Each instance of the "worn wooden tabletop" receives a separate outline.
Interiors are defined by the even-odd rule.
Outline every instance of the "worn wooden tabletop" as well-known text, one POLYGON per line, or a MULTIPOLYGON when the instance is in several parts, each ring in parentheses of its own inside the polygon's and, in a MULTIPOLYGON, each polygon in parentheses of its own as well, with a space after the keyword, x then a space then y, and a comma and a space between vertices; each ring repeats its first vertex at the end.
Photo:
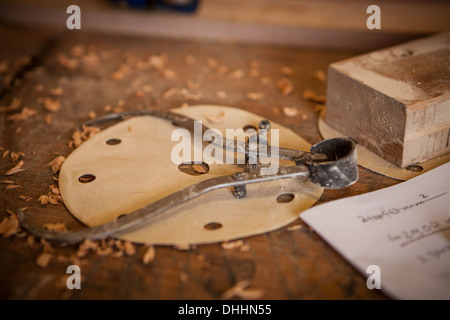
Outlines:
MULTIPOLYGON (((325 95, 326 83, 315 75, 316 71, 326 72, 328 64, 363 52, 355 50, 319 50, 288 47, 276 47, 217 42, 210 42, 117 36, 82 32, 61 32, 5 26, 0 29, 0 37, 9 43, 0 50, 0 106, 6 106, 0 114, 0 174, 0 221, 26 206, 28 217, 35 224, 63 223, 70 229, 82 228, 62 204, 42 204, 37 200, 50 192, 49 187, 58 183, 47 164, 58 155, 67 156, 73 150, 67 146, 77 125, 94 115, 98 116, 120 110, 180 107, 183 103, 228 105, 247 110, 287 126, 312 144, 322 139, 317 130, 318 103, 303 98, 304 90, 311 89, 319 95, 325 95), (276 84, 282 78, 289 78, 294 88, 292 93, 283 96, 276 84), (184 88, 201 95, 163 94, 173 87, 184 88), (23 160, 22 171, 9 176, 3 174, 23 160), (282 109, 286 106, 295 108, 299 114, 287 116, 282 109), (246 95, 250 92, 263 92, 263 99, 251 99, 246 95), (165 62, 163 68, 154 67, 161 59, 165 62)), ((78 246, 51 244, 51 248, 21 231, 7 237, 0 236, 0 299, 219 299, 225 291, 240 281, 249 280, 251 284, 248 289, 256 290, 262 299, 387 299, 383 292, 366 288, 366 279, 312 230, 299 220, 293 223, 304 227, 291 231, 287 228, 243 239, 249 250, 224 250, 220 244, 200 245, 184 250, 168 246, 155 246, 155 258, 147 264, 143 264, 144 245, 135 245, 136 253, 119 257, 89 252, 75 259, 78 246), (82 290, 70 290, 65 286, 67 265, 80 263, 82 279, 82 290), (44 251, 51 253, 49 263, 37 262, 44 251)), ((399 182, 359 167, 360 179, 354 186, 337 190, 326 190, 318 203, 368 192, 393 185, 399 182)))

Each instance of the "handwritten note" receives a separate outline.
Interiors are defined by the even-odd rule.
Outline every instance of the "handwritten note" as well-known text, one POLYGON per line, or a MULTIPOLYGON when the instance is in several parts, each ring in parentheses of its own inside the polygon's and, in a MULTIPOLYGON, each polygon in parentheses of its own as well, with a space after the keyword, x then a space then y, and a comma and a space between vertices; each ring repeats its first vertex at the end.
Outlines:
POLYGON ((302 213, 300 217, 361 272, 367 280, 373 273, 368 271, 370 266, 379 266, 381 290, 395 299, 450 299, 450 162, 435 169, 410 180, 391 187, 358 196, 338 200, 314 207, 302 213))

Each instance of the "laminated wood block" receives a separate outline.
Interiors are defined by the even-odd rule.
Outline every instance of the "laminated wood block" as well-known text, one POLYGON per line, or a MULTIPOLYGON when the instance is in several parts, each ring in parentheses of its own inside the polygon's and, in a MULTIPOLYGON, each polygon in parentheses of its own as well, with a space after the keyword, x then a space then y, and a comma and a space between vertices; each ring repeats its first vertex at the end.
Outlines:
POLYGON ((370 150, 396 165, 403 167, 428 160, 450 152, 450 31, 429 37, 417 40, 331 64, 328 69, 326 121, 330 126, 353 138, 370 150))

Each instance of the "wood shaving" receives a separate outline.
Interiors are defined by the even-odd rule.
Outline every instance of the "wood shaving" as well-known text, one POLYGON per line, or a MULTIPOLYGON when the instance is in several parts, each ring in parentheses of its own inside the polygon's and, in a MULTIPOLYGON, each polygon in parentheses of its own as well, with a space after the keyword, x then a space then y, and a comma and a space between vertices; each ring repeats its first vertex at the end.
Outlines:
POLYGON ((14 114, 7 117, 7 120, 14 122, 19 122, 27 119, 37 114, 37 112, 36 110, 25 107, 24 107, 20 113, 14 114))
POLYGON ((253 289, 254 290, 245 289, 251 285, 250 280, 244 280, 237 283, 223 293, 220 297, 223 300, 227 300, 232 298, 235 297, 246 300, 253 300, 260 299, 264 294, 265 293, 261 290, 253 289))
POLYGON ((86 239, 80 244, 76 254, 77 257, 84 257, 89 251, 93 251, 95 252, 98 248, 98 243, 88 239, 86 239))
POLYGON ((10 214, 10 216, 4 218, 0 223, 0 235, 1 235, 6 238, 11 237, 9 236, 17 235, 21 230, 19 222, 15 214, 10 214))
POLYGON ((319 70, 318 70, 314 72, 314 77, 320 81, 323 82, 327 81, 326 80, 326 75, 323 71, 319 70))
POLYGON ((216 94, 217 97, 223 99, 227 97, 227 93, 223 91, 217 91, 216 94))
POLYGON ((88 114, 88 118, 91 119, 95 119, 97 117, 95 111, 91 110, 88 114))
POLYGON ((13 162, 17 162, 17 161, 25 156, 26 155, 22 152, 11 152, 10 155, 10 157, 13 162))
POLYGON ((10 152, 9 150, 5 150, 3 153, 3 156, 1 157, 5 158, 10 152))
POLYGON ((199 88, 199 83, 191 80, 188 80, 186 83, 187 88, 190 89, 195 89, 199 88))
POLYGON ((284 75, 288 76, 289 75, 293 75, 294 73, 294 72, 290 67, 284 66, 281 69, 281 73, 284 75))
POLYGON ((182 283, 183 281, 183 283, 187 281, 188 279, 188 275, 187 277, 186 273, 182 272, 181 274, 180 272, 180 279, 182 283))
POLYGON ((9 112, 14 111, 19 109, 21 104, 21 100, 18 98, 13 98, 13 99, 10 105, 8 106, 6 106, 0 107, 0 113, 7 112, 9 112))
POLYGON ((21 167, 24 165, 24 161, 22 159, 16 166, 12 168, 5 172, 6 177, 7 176, 15 174, 19 172, 25 171, 26 170, 21 167))
POLYGON ((82 142, 83 140, 87 140, 92 137, 99 132, 100 132, 100 129, 96 127, 92 126, 82 126, 83 130, 81 132, 77 130, 73 133, 72 138, 73 140, 68 143, 69 148, 75 147, 73 148, 75 148, 79 146, 82 142))
POLYGON ((239 70, 235 70, 229 73, 228 72, 227 78, 230 79, 239 79, 243 77, 244 75, 244 71, 237 69, 239 70))
POLYGON ((60 195, 60 191, 58 187, 56 187, 53 185, 52 184, 49 188, 51 193, 55 194, 56 195, 60 195))
POLYGON ((191 249, 191 246, 188 244, 176 244, 178 245, 174 245, 174 248, 181 251, 187 251, 191 249))
POLYGON ((6 190, 16 189, 17 188, 21 188, 21 187, 20 185, 10 184, 6 186, 6 190))
POLYGON ((165 98, 169 98, 173 96, 179 92, 178 88, 174 87, 172 88, 171 88, 167 90, 163 93, 163 97, 165 98))
POLYGON ((44 120, 45 121, 47 125, 51 125, 52 121, 52 115, 50 114, 46 114, 44 120))
POLYGON ((35 239, 33 235, 28 235, 26 242, 28 247, 31 249, 33 249, 35 245, 35 239))
POLYGON ((54 250, 54 249, 51 245, 46 239, 42 238, 41 237, 40 242, 43 248, 44 252, 53 252, 54 250))
POLYGON ((75 148, 81 145, 82 141, 81 136, 81 132, 77 130, 72 134, 72 138, 73 140, 68 143, 69 148, 75 148))
POLYGON ((62 223, 47 223, 43 225, 43 229, 44 228, 51 231, 67 231, 67 227, 62 223))
POLYGON ((151 55, 147 60, 148 65, 152 68, 159 70, 163 69, 168 60, 168 58, 166 55, 162 54, 160 55, 151 55))
POLYGON ((112 106, 111 105, 107 105, 104 107, 104 111, 107 112, 111 111, 112 110, 112 106))
POLYGON ((80 57, 85 53, 85 46, 82 44, 76 44, 78 45, 74 45, 70 50, 70 52, 73 56, 80 57))
POLYGON ((317 104, 316 106, 315 104, 314 110, 315 112, 320 114, 325 108, 325 106, 323 105, 317 104))
POLYGON ((180 90, 180 93, 184 99, 188 100, 192 100, 196 101, 202 98, 202 92, 193 93, 188 90, 184 88, 180 90))
POLYGON ((41 195, 38 200, 38 202, 42 205, 51 204, 56 205, 63 202, 62 197, 59 195, 55 195, 50 193, 47 195, 41 195))
POLYGON ((219 112, 218 114, 214 115, 207 115, 206 118, 209 122, 214 124, 223 122, 225 120, 226 116, 227 115, 223 112, 219 112))
POLYGON ((22 130, 22 127, 18 127, 15 131, 15 134, 19 134, 22 130))
POLYGON ((9 66, 9 62, 8 60, 4 60, 0 62, 0 74, 7 74, 8 72, 9 66))
POLYGON ((50 95, 57 96, 61 96, 63 93, 63 89, 62 87, 58 87, 56 88, 50 89, 49 91, 50 95))
POLYGON ((42 268, 46 268, 50 262, 52 258, 52 254, 49 252, 43 252, 37 257, 36 262, 37 265, 42 268))
POLYGON ((23 200, 28 201, 32 200, 33 198, 29 196, 25 196, 21 195, 18 197, 23 200))
POLYGON ((290 226, 285 229, 288 231, 294 231, 302 228, 303 226, 299 224, 295 224, 295 225, 290 226))
POLYGON ((318 95, 315 91, 308 89, 303 92, 303 98, 309 101, 318 103, 323 104, 325 104, 326 100, 326 97, 321 95, 318 95))
POLYGON ((250 246, 246 243, 244 244, 240 247, 240 251, 243 252, 248 252, 250 250, 250 246))
POLYGON ((154 246, 147 246, 144 253, 142 260, 144 264, 147 264, 153 261, 154 261, 155 257, 155 250, 154 246))
POLYGON ((38 203, 39 201, 41 205, 45 205, 49 202, 48 198, 49 200, 49 196, 45 195, 41 195, 38 200, 38 203))
POLYGON ((145 97, 145 93, 142 91, 137 90, 136 92, 135 90, 135 96, 138 97, 142 98, 145 97))
POLYGON ((174 70, 170 69, 166 69, 162 71, 162 76, 163 74, 164 78, 169 79, 175 79, 177 77, 177 73, 174 70))
POLYGON ((223 242, 221 244, 222 249, 226 250, 230 250, 235 249, 241 247, 244 243, 244 241, 242 240, 237 240, 233 241, 229 241, 223 242))
POLYGON ((247 98, 248 98, 252 100, 260 100, 264 98, 264 93, 258 92, 249 92, 246 94, 247 98))
POLYGON ((298 115, 298 110, 294 107, 289 107, 285 106, 284 108, 283 106, 283 112, 285 116, 290 117, 294 117, 298 115))
POLYGON ((207 173, 207 172, 203 166, 196 164, 192 164, 192 167, 193 171, 197 172, 198 173, 207 173))
POLYGON ((14 181, 10 180, 4 180, 2 181, 1 182, 1 183, 6 184, 14 184, 14 181))
POLYGON ((123 246, 124 251, 126 255, 131 256, 135 254, 136 252, 136 248, 134 244, 128 241, 124 241, 123 246))
POLYGON ((280 91, 282 95, 286 96, 290 94, 294 89, 294 87, 291 81, 287 78, 283 78, 277 82, 277 86, 280 91))
POLYGON ((51 169, 54 175, 55 174, 60 170, 62 165, 66 158, 62 156, 58 156, 50 162, 49 161, 48 165, 51 169))
POLYGON ((72 70, 78 67, 79 65, 79 61, 76 59, 70 58, 63 54, 58 54, 56 58, 57 62, 62 66, 70 70, 72 70))

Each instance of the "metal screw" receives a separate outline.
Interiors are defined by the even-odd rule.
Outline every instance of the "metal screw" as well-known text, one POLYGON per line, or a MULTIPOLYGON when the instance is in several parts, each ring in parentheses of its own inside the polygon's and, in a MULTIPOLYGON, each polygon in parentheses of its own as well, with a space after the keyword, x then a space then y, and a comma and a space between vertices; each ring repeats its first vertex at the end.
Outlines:
POLYGON ((232 175, 233 180, 240 181, 244 180, 245 176, 245 173, 243 172, 237 172, 232 175))
MULTIPOLYGON (((237 186, 233 187, 233 193, 234 197, 238 199, 245 198, 247 194, 246 185, 239 185, 241 186, 237 186)), ((244 172, 237 172, 232 175, 233 180, 240 181, 244 180, 246 175, 244 172)))
POLYGON ((271 130, 270 129, 271 125, 269 120, 264 120, 260 121, 258 125, 259 129, 271 130))

